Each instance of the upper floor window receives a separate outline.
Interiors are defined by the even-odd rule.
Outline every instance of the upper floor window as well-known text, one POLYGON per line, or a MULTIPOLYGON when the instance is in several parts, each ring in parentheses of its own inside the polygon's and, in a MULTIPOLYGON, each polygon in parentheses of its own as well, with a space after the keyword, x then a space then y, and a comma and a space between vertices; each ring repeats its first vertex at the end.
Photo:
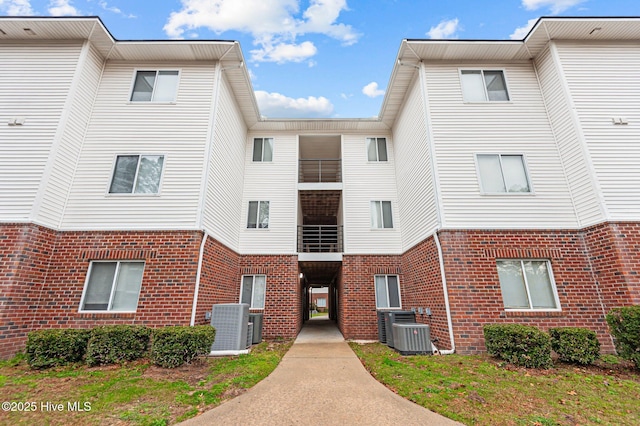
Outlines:
POLYGON ((393 228, 391 201, 371 201, 371 224, 372 228, 393 228))
POLYGON ((265 303, 266 281, 266 275, 248 275, 242 277, 240 303, 244 303, 249 304, 251 309, 264 309, 265 303))
POLYGON ((177 87, 180 73, 176 70, 156 71, 148 71, 137 71, 131 98, 131 102, 175 102, 177 87))
POLYGON ((527 193, 531 191, 523 155, 477 154, 477 161, 482 191, 485 193, 527 193))
POLYGON ((82 298, 80 311, 107 311, 134 312, 137 308, 144 267, 144 262, 138 261, 117 261, 113 262, 90 262, 88 276, 82 298))
POLYGON ((267 229, 269 225, 269 201, 249 201, 248 213, 247 228, 260 228, 267 229))
POLYGON ((376 308, 380 309, 391 308, 401 308, 400 293, 400 287, 397 275, 375 275, 376 308))
POLYGON ((506 83, 503 71, 499 70, 461 70, 461 77, 463 96, 465 102, 509 101, 509 96, 507 90, 506 83))
POLYGON ((387 154, 386 138, 366 138, 367 149, 368 161, 388 161, 387 154))
POLYGON ((253 153, 253 162, 271 162, 273 155, 273 138, 254 138, 253 153))
POLYGON ((553 310, 560 309, 550 264, 547 260, 498 260, 497 266, 504 307, 508 309, 529 310, 553 310))
POLYGON ((164 159, 164 155, 118 155, 116 159, 113 175, 109 191, 109 193, 142 194, 157 194, 159 191, 164 159))

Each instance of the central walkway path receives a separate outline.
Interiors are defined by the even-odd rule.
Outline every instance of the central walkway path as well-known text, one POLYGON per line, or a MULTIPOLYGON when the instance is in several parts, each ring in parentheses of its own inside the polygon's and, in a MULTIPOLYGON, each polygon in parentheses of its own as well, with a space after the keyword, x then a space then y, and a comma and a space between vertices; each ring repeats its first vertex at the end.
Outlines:
POLYGON ((193 419, 186 421, 183 425, 454 425, 459 424, 406 400, 389 390, 370 376, 343 338, 334 323, 325 319, 314 319, 306 323, 292 347, 272 374, 245 393, 193 419))

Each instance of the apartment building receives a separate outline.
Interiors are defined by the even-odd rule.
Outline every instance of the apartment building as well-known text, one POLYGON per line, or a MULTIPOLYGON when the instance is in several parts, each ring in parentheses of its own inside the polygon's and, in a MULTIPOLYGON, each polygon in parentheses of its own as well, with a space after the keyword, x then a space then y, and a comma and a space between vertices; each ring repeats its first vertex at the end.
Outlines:
POLYGON ((0 357, 8 357, 23 347, 28 331, 54 327, 89 327, 105 324, 190 325, 207 323, 206 314, 214 303, 249 302, 253 311, 264 313, 264 337, 295 337, 307 318, 310 288, 328 286, 327 307, 346 339, 377 339, 377 310, 416 308, 418 321, 430 324, 437 347, 446 352, 475 353, 484 351, 483 323, 520 322, 542 327, 577 326, 595 329, 605 351, 614 350, 603 315, 613 307, 640 303, 640 172, 640 109, 640 18, 542 18, 522 41, 402 40, 378 119, 264 119, 260 114, 239 43, 231 41, 117 41, 97 18, 0 18, 0 357))

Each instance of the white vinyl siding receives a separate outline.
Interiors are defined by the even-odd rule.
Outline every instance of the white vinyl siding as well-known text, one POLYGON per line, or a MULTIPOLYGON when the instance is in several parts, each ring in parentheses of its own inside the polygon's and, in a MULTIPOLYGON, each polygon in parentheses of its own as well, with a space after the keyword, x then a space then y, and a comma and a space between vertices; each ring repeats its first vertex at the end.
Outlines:
POLYGON ((3 39, 0 52, 0 221, 24 221, 29 220, 46 165, 50 158, 52 145, 56 136, 75 73, 82 48, 82 42, 54 42, 22 43, 3 39), (25 117, 24 125, 19 126, 7 126, 9 118, 25 117))
POLYGON ((81 68, 77 77, 77 84, 73 93, 73 97, 66 121, 58 132, 62 132, 59 147, 52 154, 49 160, 50 173, 42 179, 41 186, 42 197, 36 218, 37 222, 53 228, 59 227, 77 163, 86 131, 93 108, 93 104, 100 80, 103 66, 103 60, 99 53, 94 47, 90 46, 84 62, 77 64, 81 68))
POLYGON ((505 309, 514 310, 559 310, 559 303, 550 263, 545 260, 497 260, 497 267, 503 301, 505 309))
POLYGON ((402 250, 405 251, 429 236, 437 226, 438 221, 436 199, 431 163, 431 157, 427 135, 427 128, 425 120, 424 103, 418 78, 411 87, 406 101, 395 124, 393 137, 395 158, 395 170, 397 181, 398 210, 402 221, 402 250))
POLYGON ((240 297, 240 303, 244 303, 249 304, 251 309, 264 309, 265 305, 266 287, 266 275, 249 275, 242 278, 240 297))
POLYGON ((557 144, 575 208, 579 226, 584 227, 598 223, 604 219, 594 181, 595 177, 591 175, 588 165, 588 158, 581 144, 579 131, 574 120, 569 94, 565 93, 563 76, 560 64, 555 62, 551 52, 548 48, 536 60, 536 67, 549 118, 552 125, 557 144))
POLYGON ((376 300, 376 309, 397 309, 401 308, 400 287, 399 281, 397 275, 378 275, 374 276, 376 300))
POLYGON ((362 152, 366 152, 366 138, 356 134, 343 135, 342 150, 343 172, 343 197, 345 253, 350 254, 385 253, 396 254, 401 253, 401 223, 397 209, 397 194, 395 174, 395 163, 393 151, 393 142, 390 137, 386 136, 388 162, 370 162, 362 152), (393 229, 372 229, 371 201, 377 200, 389 201, 393 220, 393 229))
POLYGON ((597 181, 601 190, 609 221, 640 221, 640 78, 640 47, 638 43, 556 42, 558 56, 589 153, 597 181), (613 123, 613 118, 625 118, 629 124, 617 125, 613 123))
POLYGON ((264 137, 264 134, 249 134, 245 141, 245 168, 242 210, 241 214, 242 222, 240 233, 240 254, 292 254, 297 253, 296 240, 297 207, 298 139, 295 133, 277 134, 272 135, 277 143, 277 153, 272 162, 253 162, 253 150, 254 138, 264 137), (247 228, 247 219, 249 215, 249 201, 269 201, 269 217, 268 228, 262 230, 247 228))
POLYGON ((144 262, 117 261, 119 262, 91 262, 87 276, 80 307, 80 311, 136 312, 141 287, 144 268, 144 262))
POLYGON ((222 72, 218 105, 216 112, 215 127, 213 131, 213 154, 210 159, 209 172, 204 205, 203 219, 205 228, 211 236, 233 250, 238 251, 239 235, 246 217, 242 217, 243 205, 243 190, 245 163, 245 143, 247 130, 230 86, 222 72))
POLYGON ((475 228, 516 229, 520 228, 557 229, 577 227, 577 222, 562 164, 533 67, 530 63, 500 64, 482 69, 504 69, 509 78, 509 90, 511 102, 493 102, 478 104, 461 102, 458 66, 431 64, 427 65, 426 75, 434 143, 437 159, 443 214, 443 226, 449 228, 475 228), (474 153, 525 154, 529 181, 535 184, 535 193, 514 197, 506 197, 502 194, 483 195, 479 186, 474 153))
POLYGON ((212 110, 215 69, 213 65, 182 65, 180 90, 176 104, 128 103, 133 64, 110 61, 105 68, 96 100, 93 113, 79 159, 62 225, 62 229, 194 229, 197 225, 206 142, 212 110), (115 155, 132 152, 145 153, 161 153, 166 157, 162 173, 162 193, 155 197, 115 197, 105 193, 112 176, 115 155))

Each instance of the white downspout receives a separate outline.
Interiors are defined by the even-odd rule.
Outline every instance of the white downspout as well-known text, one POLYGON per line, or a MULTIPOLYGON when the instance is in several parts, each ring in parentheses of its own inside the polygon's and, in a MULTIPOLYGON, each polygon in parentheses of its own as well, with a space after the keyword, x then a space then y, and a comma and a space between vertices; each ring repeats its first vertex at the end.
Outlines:
POLYGON ((191 315, 190 326, 194 326, 195 324, 197 305, 199 290, 200 285, 204 251, 206 242, 208 236, 206 232, 203 232, 203 237, 200 248, 199 255, 197 271, 196 279, 195 288, 192 306, 192 311, 191 315))
POLYGON ((445 304, 449 334, 450 339, 451 349, 447 350, 441 350, 440 353, 444 355, 453 354, 455 351, 455 343, 453 330, 452 325, 452 319, 449 301, 448 291, 443 258, 443 254, 437 232, 434 232, 434 240, 437 247, 440 270, 444 295, 445 304))

